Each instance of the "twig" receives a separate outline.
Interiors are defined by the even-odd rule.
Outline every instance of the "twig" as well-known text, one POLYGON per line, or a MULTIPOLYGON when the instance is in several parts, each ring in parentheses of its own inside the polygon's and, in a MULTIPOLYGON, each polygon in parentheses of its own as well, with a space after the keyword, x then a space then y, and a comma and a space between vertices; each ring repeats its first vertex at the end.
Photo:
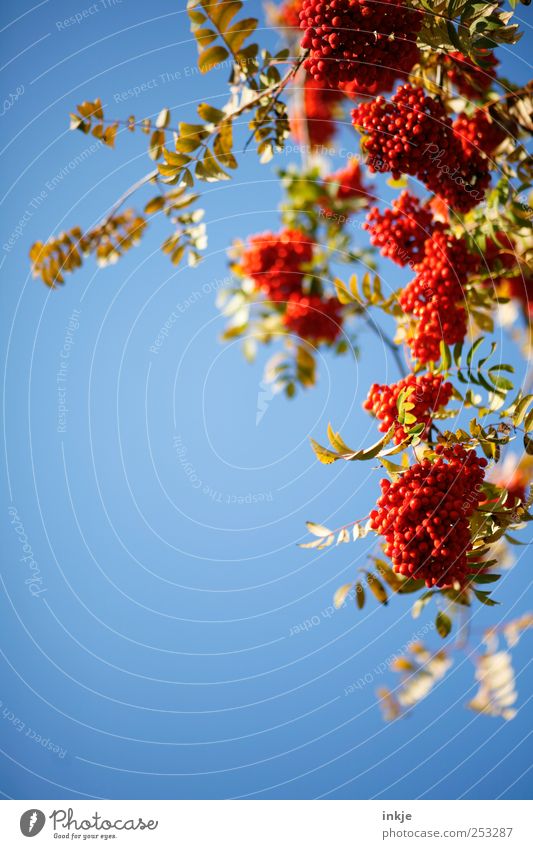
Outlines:
MULTIPOLYGON (((278 101, 283 91, 292 78, 296 75, 310 52, 306 50, 281 81, 272 87, 272 95, 269 102, 266 104, 267 116, 276 102, 278 101)), ((266 118, 258 125, 251 134, 244 145, 243 152, 246 152, 255 135, 256 131, 264 125, 266 118)), ((267 88, 256 101, 251 101, 248 106, 252 105, 258 100, 262 100, 269 90, 267 88)))
POLYGON ((388 347, 392 354, 401 377, 405 377, 407 372, 406 371, 405 365, 402 361, 397 347, 394 343, 375 322, 371 315, 367 312, 364 313, 364 318, 368 326, 380 340, 388 347))
POLYGON ((443 84, 444 70, 443 63, 440 59, 437 60, 437 64, 435 82, 436 85, 439 90, 439 97, 442 92, 443 88, 443 84))
POLYGON ((101 226, 104 226, 113 218, 116 213, 129 197, 144 185, 158 176, 158 170, 154 169, 135 182, 123 193, 113 205, 103 221, 101 226))
MULTIPOLYGON (((263 90, 253 99, 242 104, 239 108, 228 114, 209 132, 209 137, 215 134, 225 121, 230 121, 252 108, 270 93, 274 95, 272 103, 276 102, 285 87, 301 66, 305 58, 305 53, 291 68, 284 78, 268 89, 263 90)), ((103 226, 109 221, 128 198, 144 185, 158 176, 158 170, 154 169, 137 181, 124 192, 115 203, 103 222, 103 226)), ((101 123, 120 124, 126 126, 131 126, 131 122, 125 119, 106 119, 101 123)), ((179 131, 166 126, 165 131, 179 131)), ((142 126, 142 121, 133 122, 137 126, 142 126)))

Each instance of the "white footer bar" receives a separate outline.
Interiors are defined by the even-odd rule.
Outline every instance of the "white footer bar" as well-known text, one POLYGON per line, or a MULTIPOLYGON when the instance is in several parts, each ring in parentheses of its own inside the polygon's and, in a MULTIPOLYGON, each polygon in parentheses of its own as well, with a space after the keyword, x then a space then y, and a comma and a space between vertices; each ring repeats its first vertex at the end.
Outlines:
POLYGON ((236 849, 341 849, 348 847, 367 849, 402 847, 413 849, 441 849, 470 847, 500 849, 527 849, 533 845, 532 829, 527 814, 530 802, 518 801, 282 801, 37 801, 1 801, 0 806, 0 824, 1 844, 6 847, 80 845, 128 847, 183 847, 189 849, 214 849, 225 847, 236 849), (27 840, 34 837, 35 845, 27 840))

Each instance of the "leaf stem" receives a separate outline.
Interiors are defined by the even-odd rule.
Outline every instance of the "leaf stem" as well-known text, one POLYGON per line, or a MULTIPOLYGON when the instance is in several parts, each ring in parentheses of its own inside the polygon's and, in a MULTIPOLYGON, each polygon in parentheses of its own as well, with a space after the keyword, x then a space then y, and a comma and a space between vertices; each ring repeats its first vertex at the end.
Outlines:
MULTIPOLYGON (((266 105, 266 117, 261 121, 250 135, 243 148, 243 153, 247 150, 254 137, 255 132, 263 126, 272 108, 279 99, 283 91, 292 78, 295 77, 310 52, 306 50, 298 59, 284 77, 270 89, 272 93, 270 100, 266 105)), ((267 89, 262 92, 260 97, 246 105, 250 106, 262 99, 269 90, 267 89)))
POLYGON ((101 226, 103 226, 109 222, 120 208, 128 199, 132 195, 147 183, 158 177, 158 169, 153 169, 133 184, 117 199, 104 219, 101 226))
POLYGON ((392 354, 401 377, 406 377, 407 371, 399 353, 398 348, 393 341, 376 322, 370 314, 365 311, 364 315, 364 319, 367 325, 372 331, 386 346, 390 350, 392 354))

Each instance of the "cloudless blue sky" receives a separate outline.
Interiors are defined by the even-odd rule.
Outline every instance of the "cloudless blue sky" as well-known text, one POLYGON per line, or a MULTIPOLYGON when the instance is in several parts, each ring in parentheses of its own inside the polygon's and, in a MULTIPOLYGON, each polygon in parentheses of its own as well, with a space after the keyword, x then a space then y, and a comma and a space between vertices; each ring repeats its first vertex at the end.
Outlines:
MULTIPOLYGON (((360 332, 361 359, 321 357, 319 386, 291 402, 276 396, 256 424, 264 358, 247 366, 237 342, 223 346, 215 293, 228 275, 225 247, 235 238, 278 226, 279 185, 273 169, 289 158, 261 167, 250 150, 232 182, 203 187, 210 242, 205 261, 196 269, 172 266, 158 248, 168 232, 166 222, 152 222, 143 243, 112 268, 98 269, 91 259, 54 293, 29 275, 29 245, 76 224, 85 228, 98 221, 123 190, 151 167, 142 134, 119 133, 114 152, 68 129, 68 113, 82 100, 100 96, 109 117, 152 116, 167 104, 176 120, 192 120, 202 99, 221 106, 226 95, 227 69, 199 76, 183 2, 42 2, 33 6, 25 2, 2 4, 3 96, 20 92, 2 116, 2 339, 5 424, 2 521, 0 746, 2 753, 0 792, 13 798, 185 798, 190 797, 327 798, 523 798, 528 796, 528 701, 533 693, 527 666, 532 644, 526 635, 513 653, 519 688, 518 716, 510 723, 478 716, 463 707, 476 690, 472 661, 460 654, 446 678, 412 715, 390 726, 382 723, 375 688, 396 683, 385 662, 416 636, 437 647, 430 607, 415 621, 402 599, 356 612, 351 603, 331 616, 332 593, 363 563, 371 541, 316 553, 298 549, 308 518, 336 527, 367 514, 377 496, 379 475, 371 465, 324 467, 315 462, 306 437, 323 438, 329 419, 356 446, 375 441, 375 424, 360 408, 370 383, 397 377, 385 348, 366 330, 360 332), (58 432, 58 371, 68 346, 64 432, 58 432), (15 529, 22 527, 39 572, 38 596, 30 592, 28 563, 15 529), (179 313, 157 355, 149 351, 170 314, 179 313), (80 23, 64 24, 67 17, 86 11, 80 23)), ((497 586, 501 609, 474 611, 473 643, 488 624, 526 612, 531 555, 519 549, 520 564, 497 586)), ((519 45, 499 50, 504 74, 521 82, 529 79, 532 43, 528 9, 518 8, 527 34, 519 45)), ((384 283, 393 288, 403 279, 392 262, 382 264, 384 283)), ((357 136, 346 126, 340 142, 357 150, 357 136)), ((259 31, 266 44, 277 45, 276 33, 259 31)), ((260 14, 260 3, 246 1, 247 14, 260 14)))

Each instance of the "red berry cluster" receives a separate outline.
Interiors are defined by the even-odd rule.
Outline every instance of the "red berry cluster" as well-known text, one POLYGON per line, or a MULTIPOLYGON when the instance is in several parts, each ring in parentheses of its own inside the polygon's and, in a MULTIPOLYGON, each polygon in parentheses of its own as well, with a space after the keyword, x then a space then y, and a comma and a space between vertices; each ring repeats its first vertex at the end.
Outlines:
POLYGON ((392 78, 389 86, 380 85, 376 82, 369 84, 363 84, 359 82, 339 83, 339 89, 349 98, 356 101, 362 97, 375 96, 386 91, 391 91, 394 84, 394 80, 392 78))
POLYGON ((368 187, 364 186, 362 172, 360 164, 355 157, 351 157, 346 167, 335 172, 327 177, 327 182, 336 187, 336 198, 340 203, 350 201, 356 198, 360 198, 366 201, 372 196, 368 187))
POLYGON ((312 342, 333 342, 340 333, 342 319, 340 302, 335 298, 326 299, 315 295, 305 295, 302 286, 306 270, 302 267, 312 261, 314 244, 305 233, 298 230, 285 229, 278 234, 266 233, 251 237, 241 257, 240 266, 241 273, 255 281, 258 288, 266 294, 269 300, 285 304, 283 323, 287 329, 312 342))
POLYGON ((507 497, 505 503, 505 507, 512 507, 520 503, 524 504, 527 500, 528 484, 528 480, 518 476, 517 479, 509 481, 506 485, 502 485, 502 488, 507 489, 507 497))
POLYGON ((520 249, 507 232, 499 232, 495 233, 495 238, 487 238, 483 255, 486 262, 486 266, 492 277, 486 281, 486 286, 493 286, 501 296, 511 298, 519 302, 527 321, 531 321, 533 317, 533 276, 525 264, 521 266, 519 257, 520 249), (512 270, 519 268, 519 274, 508 274, 512 270))
POLYGON ((252 278, 260 289, 267 294, 271 301, 284 301, 294 292, 299 292, 305 272, 301 267, 312 260, 314 244, 306 234, 298 230, 285 229, 278 234, 268 232, 251 237, 241 259, 241 269, 245 276, 252 278))
POLYGON ((381 213, 377 207, 371 208, 362 227, 371 234, 371 243, 380 249, 382 256, 389 258, 401 266, 412 265, 420 262, 424 255, 424 246, 427 239, 431 237, 436 227, 431 210, 426 205, 422 206, 419 199, 407 191, 403 191, 392 203, 392 207, 381 213))
POLYGON ((439 444, 435 450, 437 457, 433 462, 428 459, 414 465, 392 484, 387 478, 381 481, 382 494, 377 502, 377 509, 370 513, 371 527, 386 538, 385 553, 391 558, 394 570, 399 574, 418 580, 424 580, 427 586, 447 587, 457 581, 463 586, 469 570, 467 555, 472 547, 469 519, 481 500, 481 486, 484 478, 487 461, 460 445, 447 448, 439 444))
POLYGON ((417 312, 418 321, 414 330, 411 331, 407 339, 413 357, 422 363, 437 362, 440 358, 440 342, 444 341, 451 346, 463 341, 466 335, 468 326, 466 310, 448 298, 443 298, 435 303, 425 303, 420 305, 417 312))
POLYGON ((323 342, 332 343, 338 336, 342 327, 341 304, 336 298, 323 299, 317 296, 306 296, 300 293, 294 293, 288 299, 287 306, 283 321, 288 330, 314 343, 323 342))
POLYGON ((415 312, 417 304, 423 300, 431 300, 447 297, 457 301, 464 299, 463 287, 468 282, 469 276, 478 270, 480 261, 478 256, 470 252, 464 239, 452 235, 443 231, 436 231, 432 238, 426 241, 423 260, 416 267, 416 277, 403 289, 401 305, 406 312, 415 312))
POLYGON ((422 153, 433 146, 438 150, 445 147, 450 134, 451 124, 441 103, 426 95, 423 89, 406 85, 399 87, 389 102, 382 95, 373 100, 363 102, 353 110, 352 116, 354 125, 363 129, 369 135, 365 140, 365 146, 370 158, 368 165, 371 171, 390 170, 396 180, 403 174, 417 176, 422 169, 427 168, 430 157, 422 153))
POLYGON ((407 377, 392 385, 381 385, 376 383, 372 385, 367 398, 363 404, 363 408, 371 412, 380 420, 379 430, 386 433, 395 424, 396 428, 394 435, 394 440, 398 445, 408 437, 404 427, 398 423, 398 399, 402 390, 412 389, 405 402, 414 405, 408 412, 415 417, 417 423, 424 423, 426 427, 421 437, 426 436, 432 420, 432 413, 446 406, 452 394, 452 384, 444 381, 441 375, 428 374, 419 376, 411 374, 407 377))
POLYGON ((507 232, 498 231, 493 238, 487 237, 485 243, 485 248, 482 254, 485 264, 482 269, 489 272, 491 276, 485 282, 486 287, 493 287, 501 294, 509 294, 501 291, 507 289, 508 272, 516 267, 518 260, 517 247, 507 232))
POLYGON ((463 96, 470 99, 480 99, 485 92, 489 89, 496 75, 496 68, 499 62, 491 51, 485 50, 480 55, 481 66, 476 64, 473 60, 459 52, 452 52, 446 55, 444 61, 448 65, 447 76, 463 96))
POLYGON ((505 507, 512 507, 520 503, 525 504, 527 500, 530 480, 527 469, 517 467, 513 469, 511 474, 503 474, 492 481, 503 490, 507 490, 507 497, 505 503, 505 507))
POLYGON ((302 6, 302 0, 286 0, 276 12, 275 18, 278 25, 288 28, 298 29, 300 25, 300 13, 302 6))
POLYGON ((300 27, 304 32, 301 44, 303 50, 310 51, 304 66, 313 77, 336 88, 342 83, 355 83, 361 91, 368 91, 369 86, 385 91, 390 90, 396 77, 408 74, 419 59, 419 50, 416 43, 416 37, 422 25, 422 12, 409 8, 404 0, 303 0, 300 15, 300 27))
POLYGON ((381 96, 371 101, 361 103, 352 113, 354 126, 362 128, 366 135, 365 146, 368 156, 368 166, 371 171, 391 171, 396 180, 403 174, 416 176, 433 192, 441 197, 454 209, 460 212, 467 212, 482 200, 490 179, 487 160, 474 149, 465 151, 442 104, 427 95, 421 87, 415 88, 407 84, 399 87, 389 103, 381 96))
POLYGON ((526 320, 530 322, 533 321, 533 275, 528 274, 511 277, 505 280, 505 287, 509 296, 510 297, 520 302, 526 320))
POLYGON ((463 113, 453 124, 453 128, 465 151, 477 150, 489 156, 499 147, 506 137, 505 131, 496 123, 492 119, 486 110, 479 108, 470 116, 463 113))
POLYGON ((449 346, 462 341, 466 335, 467 321, 463 288, 471 275, 479 269, 479 257, 469 252, 464 241, 441 231, 436 231, 431 239, 426 241, 424 259, 416 267, 416 276, 402 291, 399 301, 404 312, 419 319, 407 340, 414 357, 422 362, 437 361, 440 357, 440 342, 444 340, 449 346))
POLYGON ((344 98, 342 92, 330 89, 323 83, 317 81, 308 75, 304 83, 303 102, 303 114, 296 111, 291 120, 291 128, 294 136, 301 143, 308 141, 311 146, 318 147, 328 144, 335 134, 337 128, 336 117, 337 104, 344 98))

